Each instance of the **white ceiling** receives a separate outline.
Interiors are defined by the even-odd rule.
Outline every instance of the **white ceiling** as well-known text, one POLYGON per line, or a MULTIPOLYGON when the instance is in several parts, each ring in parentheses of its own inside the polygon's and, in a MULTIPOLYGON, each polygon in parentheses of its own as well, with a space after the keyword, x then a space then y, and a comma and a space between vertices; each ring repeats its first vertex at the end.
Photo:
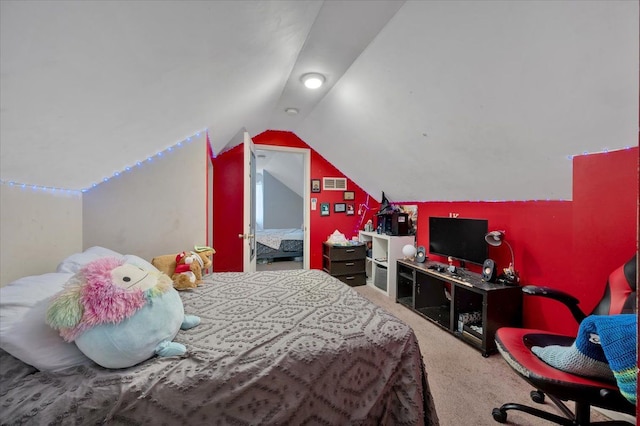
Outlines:
POLYGON ((571 156, 638 145, 639 13, 637 1, 151 1, 0 1, 0 176, 2 181, 74 189, 87 188, 199 131, 208 130, 215 153, 220 152, 242 128, 256 135, 268 129, 291 130, 374 197, 384 191, 391 201, 571 199, 571 156), (323 72, 328 84, 317 91, 308 91, 300 84, 300 76, 308 71, 323 72), (299 108, 298 116, 286 115, 285 107, 299 108))

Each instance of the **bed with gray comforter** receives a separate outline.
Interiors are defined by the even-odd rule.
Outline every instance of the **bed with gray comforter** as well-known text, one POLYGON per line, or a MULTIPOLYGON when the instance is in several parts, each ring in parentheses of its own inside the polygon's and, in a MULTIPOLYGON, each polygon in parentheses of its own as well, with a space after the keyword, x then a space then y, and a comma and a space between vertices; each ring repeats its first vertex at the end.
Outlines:
POLYGON ((128 369, 110 370, 93 364, 69 368, 55 373, 40 372, 2 351, 0 359, 0 424, 61 424, 276 425, 324 424, 331 425, 434 425, 438 422, 416 337, 410 327, 361 296, 353 289, 318 269, 250 273, 216 273, 206 276, 204 284, 194 290, 181 293, 186 313, 199 315, 203 321, 196 328, 180 332, 175 340, 184 344, 189 352, 183 357, 153 358, 128 369))

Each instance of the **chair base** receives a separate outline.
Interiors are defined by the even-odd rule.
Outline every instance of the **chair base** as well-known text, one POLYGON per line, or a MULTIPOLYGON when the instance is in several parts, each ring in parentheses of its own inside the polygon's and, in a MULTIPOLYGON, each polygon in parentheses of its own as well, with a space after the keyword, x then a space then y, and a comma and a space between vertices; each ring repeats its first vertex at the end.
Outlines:
MULTIPOLYGON (((521 411, 557 424, 565 426, 582 426, 599 425, 622 426, 634 426, 633 424, 625 421, 615 420, 600 422, 590 422, 590 406, 584 404, 576 403, 576 410, 575 414, 561 401, 551 395, 547 395, 562 412, 567 417, 564 417, 522 404, 516 403, 508 403, 504 404, 499 408, 493 408, 492 415, 495 421, 499 423, 507 423, 507 411, 512 410, 521 411)), ((544 403, 544 393, 537 391, 532 391, 531 396, 534 401, 540 403, 544 403)))

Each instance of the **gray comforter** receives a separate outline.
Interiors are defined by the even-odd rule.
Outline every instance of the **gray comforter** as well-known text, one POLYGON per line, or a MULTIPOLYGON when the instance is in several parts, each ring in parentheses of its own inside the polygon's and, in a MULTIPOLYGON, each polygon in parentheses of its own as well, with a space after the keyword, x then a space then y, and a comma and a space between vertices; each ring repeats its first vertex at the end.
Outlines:
POLYGON ((298 270, 254 273, 218 273, 207 276, 203 285, 192 291, 181 293, 186 313, 199 315, 203 321, 197 327, 179 333, 175 340, 187 345, 188 354, 180 358, 153 358, 134 367, 120 370, 109 370, 95 365, 71 368, 55 373, 38 372, 2 351, 0 362, 0 420, 2 424, 49 424, 286 425, 312 424, 335 425, 369 425, 438 424, 415 335, 407 325, 361 296, 351 288, 319 270, 298 270))

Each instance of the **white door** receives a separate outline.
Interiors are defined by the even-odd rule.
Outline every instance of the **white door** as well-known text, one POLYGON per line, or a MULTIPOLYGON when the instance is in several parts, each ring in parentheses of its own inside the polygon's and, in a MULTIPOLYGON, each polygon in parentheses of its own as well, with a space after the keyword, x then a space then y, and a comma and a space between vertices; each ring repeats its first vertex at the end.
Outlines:
POLYGON ((256 197, 255 193, 256 177, 256 159, 254 143, 246 131, 244 134, 244 176, 243 231, 242 237, 245 241, 243 252, 243 272, 256 272, 256 240, 255 236, 256 220, 256 197))

